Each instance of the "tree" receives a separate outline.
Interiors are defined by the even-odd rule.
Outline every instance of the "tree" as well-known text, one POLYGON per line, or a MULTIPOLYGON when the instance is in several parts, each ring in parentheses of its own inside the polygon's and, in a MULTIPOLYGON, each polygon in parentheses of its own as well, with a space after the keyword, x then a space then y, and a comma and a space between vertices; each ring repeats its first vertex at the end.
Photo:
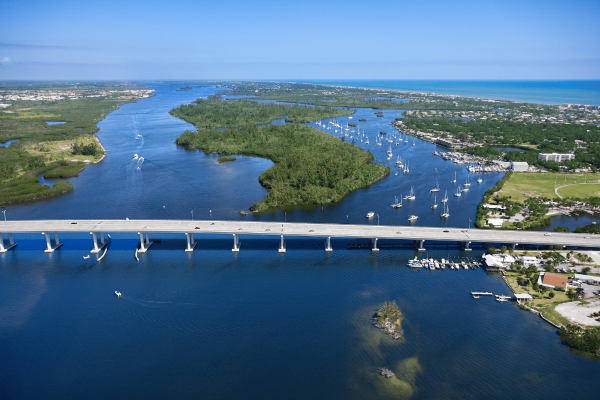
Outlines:
POLYGON ((586 267, 582 268, 582 273, 584 274, 588 274, 591 270, 591 268, 589 267, 586 267))
POLYGON ((577 300, 578 298, 578 296, 576 292, 571 288, 567 291, 567 297, 571 300, 577 300))
POLYGON ((549 298, 551 299, 555 297, 555 292, 553 291, 552 290, 549 294, 549 298))
POLYGON ((501 246, 500 250, 502 254, 506 253, 507 249, 508 248, 504 245, 502 246, 501 246))

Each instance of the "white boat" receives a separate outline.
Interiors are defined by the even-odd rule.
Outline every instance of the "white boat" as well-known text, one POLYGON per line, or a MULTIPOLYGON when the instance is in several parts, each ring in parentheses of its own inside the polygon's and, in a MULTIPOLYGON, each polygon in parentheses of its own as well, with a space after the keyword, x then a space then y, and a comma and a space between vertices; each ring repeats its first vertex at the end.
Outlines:
POLYGON ((408 220, 409 221, 414 221, 418 219, 418 216, 414 215, 409 215, 408 220))
POLYGON ((454 180, 451 181, 451 183, 456 183, 457 181, 456 177, 456 173, 455 171, 455 176, 454 180))
POLYGON ((449 209, 446 205, 444 212, 441 214, 440 215, 441 218, 447 218, 451 215, 449 213, 449 209))
POLYGON ((366 214, 366 218, 370 219, 374 217, 375 213, 371 211, 366 214))
POLYGON ((469 182, 469 178, 467 175, 466 182, 467 183, 463 184, 464 189, 465 188, 467 188, 472 184, 469 182))
POLYGON ((404 169, 404 173, 406 174, 410 172, 409 167, 409 162, 407 161, 405 166, 404 169))
POLYGON ((402 207, 402 197, 400 197, 400 202, 398 202, 398 198, 396 195, 395 199, 395 203, 391 205, 392 208, 396 208, 397 209, 402 207))
POLYGON ((441 200, 442 203, 446 203, 448 200, 447 196, 447 192, 446 190, 444 199, 441 200))
POLYGON ((406 200, 410 201, 415 200, 416 196, 415 198, 414 191, 414 187, 411 186, 411 190, 410 194, 403 198, 406 200))
POLYGON ((431 208, 434 209, 436 209, 438 206, 437 202, 437 198, 438 197, 434 196, 434 203, 431 208))
POLYGON ((462 192, 468 192, 469 190, 469 188, 468 187, 464 187, 461 191, 462 192))
POLYGON ((121 293, 117 291, 115 291, 115 293, 117 297, 121 297, 121 293))
POLYGON ((458 187, 457 189, 457 193, 454 194, 455 197, 460 197, 461 195, 460 189, 458 187))
POLYGON ((431 189, 430 192, 438 192, 440 191, 439 184, 436 180, 436 187, 431 189))
POLYGON ((87 256, 83 256, 83 259, 89 259, 90 257, 90 255, 85 255, 87 256))
POLYGON ((409 267, 414 268, 422 268, 423 266, 423 264, 418 260, 416 256, 415 257, 413 260, 409 260, 408 265, 409 267))
POLYGON ((396 163, 396 164, 401 165, 402 165, 402 162, 399 155, 398 156, 396 163))
POLYGON ((135 154, 134 155, 133 159, 135 160, 139 160, 137 159, 139 158, 137 153, 135 154))
POLYGON ((482 178, 478 178, 477 182, 479 183, 477 184, 481 184, 483 182, 482 178))

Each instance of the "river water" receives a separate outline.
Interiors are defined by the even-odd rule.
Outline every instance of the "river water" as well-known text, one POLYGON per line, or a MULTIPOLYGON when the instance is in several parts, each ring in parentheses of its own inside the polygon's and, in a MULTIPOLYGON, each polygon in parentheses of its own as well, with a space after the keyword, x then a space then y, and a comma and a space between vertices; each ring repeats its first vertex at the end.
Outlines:
MULTIPOLYGON (((93 245, 88 235, 60 235, 65 246, 51 254, 44 254, 45 242, 41 234, 17 236, 18 248, 0 256, 0 398, 20 399, 87 398, 415 398, 517 398, 540 399, 594 394, 593 382, 600 374, 600 362, 581 357, 561 344, 555 330, 536 316, 508 303, 497 303, 491 298, 471 299, 470 290, 510 293, 498 275, 480 270, 413 271, 405 266, 417 253, 410 245, 376 252, 346 249, 360 240, 332 240, 334 251, 327 255, 322 240, 287 237, 287 254, 277 253, 278 238, 241 237, 241 253, 233 254, 230 236, 196 236, 198 244, 194 253, 185 253, 185 236, 163 234, 137 262, 134 257, 136 236, 110 232, 114 242, 101 263, 94 256, 83 260, 93 245), (384 301, 396 300, 404 315, 405 341, 392 341, 370 326, 370 318, 384 301), (379 367, 391 368, 400 379, 385 380, 376 373, 379 367)), ((76 191, 55 200, 7 208, 8 219, 95 218, 193 218, 203 219, 300 221, 408 225, 407 215, 418 214, 417 225, 467 227, 484 192, 500 178, 501 174, 484 174, 482 185, 471 175, 471 190, 455 199, 454 173, 461 184, 468 178, 467 170, 431 154, 437 147, 421 140, 392 145, 393 158, 388 162, 386 152, 391 144, 373 145, 381 130, 394 134, 389 124, 401 110, 384 111, 384 117, 376 117, 373 110, 359 110, 352 118, 338 118, 339 123, 355 122, 368 134, 371 144, 358 143, 392 166, 391 175, 334 205, 293 209, 243 217, 238 213, 267 194, 258 182, 258 175, 273 164, 267 160, 239 156, 236 162, 218 165, 216 156, 177 148, 173 141, 183 131, 194 127, 168 115, 169 109, 215 92, 212 88, 176 91, 179 86, 153 84, 158 96, 120 107, 99 124, 98 136, 109 154, 103 162, 88 167, 72 182, 76 191), (440 220, 441 206, 432 211, 436 179, 441 189, 437 201, 448 191, 450 219, 440 220), (407 195, 412 186, 418 199, 397 210, 390 208, 395 196, 407 195), (410 174, 395 174, 397 155, 410 164, 410 174), (369 221, 364 214, 373 210, 378 216, 369 221)), ((483 250, 476 247, 470 255, 454 247, 428 246, 429 258, 478 258, 483 250)))

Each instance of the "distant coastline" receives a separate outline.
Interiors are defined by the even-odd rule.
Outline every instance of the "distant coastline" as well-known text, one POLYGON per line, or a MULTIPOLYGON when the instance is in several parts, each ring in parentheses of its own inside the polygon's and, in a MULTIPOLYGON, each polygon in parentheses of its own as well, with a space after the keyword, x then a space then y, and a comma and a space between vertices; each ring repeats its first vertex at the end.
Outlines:
POLYGON ((600 80, 541 81, 531 80, 507 81, 444 80, 320 80, 297 80, 297 82, 327 85, 341 87, 375 89, 426 94, 434 94, 453 95, 463 97, 496 100, 502 100, 540 104, 560 105, 564 103, 592 105, 600 105, 600 80))

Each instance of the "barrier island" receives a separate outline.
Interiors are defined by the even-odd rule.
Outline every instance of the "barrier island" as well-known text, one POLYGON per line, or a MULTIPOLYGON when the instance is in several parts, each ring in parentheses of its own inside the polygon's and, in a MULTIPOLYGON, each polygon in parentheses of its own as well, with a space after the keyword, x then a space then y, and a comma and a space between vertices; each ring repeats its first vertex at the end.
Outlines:
POLYGON ((212 96, 207 99, 201 99, 174 109, 169 113, 197 126, 198 132, 187 131, 175 140, 177 144, 192 149, 224 155, 245 155, 270 159, 275 165, 262 173, 259 178, 260 183, 270 191, 265 199, 252 205, 250 211, 263 212, 273 208, 289 206, 314 205, 337 202, 354 190, 365 187, 389 174, 390 168, 374 162, 373 154, 354 145, 303 124, 314 121, 351 114, 355 111, 325 107, 261 103, 244 99, 222 100, 217 96, 212 96), (268 125, 276 119, 285 119, 286 125, 268 125))

